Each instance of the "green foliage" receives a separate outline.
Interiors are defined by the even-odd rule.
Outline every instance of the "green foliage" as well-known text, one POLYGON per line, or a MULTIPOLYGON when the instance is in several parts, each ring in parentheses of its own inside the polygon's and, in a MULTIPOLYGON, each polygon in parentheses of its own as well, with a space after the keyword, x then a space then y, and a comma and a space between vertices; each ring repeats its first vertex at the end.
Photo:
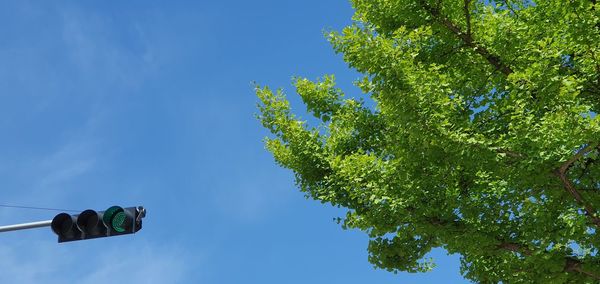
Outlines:
POLYGON ((293 83, 309 111, 320 123, 312 127, 293 114, 283 93, 257 86, 261 122, 274 135, 265 142, 279 164, 294 171, 299 188, 313 199, 349 209, 342 227, 361 229, 370 235, 369 259, 375 266, 391 271, 423 272, 433 268, 433 263, 424 257, 432 248, 439 247, 461 255, 463 273, 466 278, 485 283, 594 283, 600 280, 600 214, 600 117, 596 116, 600 109, 600 5, 594 0, 503 1, 407 0, 352 0, 355 9, 354 24, 338 32, 327 33, 331 44, 350 66, 366 76, 355 84, 373 99, 375 107, 367 107, 361 101, 346 97, 335 85, 334 75, 315 81, 299 78, 293 83))

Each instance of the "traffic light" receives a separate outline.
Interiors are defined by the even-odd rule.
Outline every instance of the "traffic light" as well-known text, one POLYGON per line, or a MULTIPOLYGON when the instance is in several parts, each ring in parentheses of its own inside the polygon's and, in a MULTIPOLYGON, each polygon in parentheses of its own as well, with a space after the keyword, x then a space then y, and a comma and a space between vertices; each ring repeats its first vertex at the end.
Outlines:
POLYGON ((51 223, 52 231, 57 234, 59 243, 73 241, 135 233, 142 228, 142 218, 145 218, 146 210, 142 207, 130 207, 124 208, 117 206, 113 206, 104 211, 86 210, 76 215, 72 215, 65 213, 61 213, 55 216, 51 223))

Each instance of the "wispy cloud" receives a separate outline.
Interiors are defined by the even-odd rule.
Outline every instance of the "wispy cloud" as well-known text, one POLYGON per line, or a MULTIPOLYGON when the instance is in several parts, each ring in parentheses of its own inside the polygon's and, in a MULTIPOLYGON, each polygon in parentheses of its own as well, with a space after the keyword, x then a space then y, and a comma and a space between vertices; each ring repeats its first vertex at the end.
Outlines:
POLYGON ((105 91, 108 86, 117 87, 121 90, 130 90, 139 88, 148 74, 155 70, 156 66, 155 57, 149 45, 144 36, 144 31, 139 24, 126 22, 126 26, 119 26, 110 18, 100 16, 90 11, 81 10, 74 7, 61 10, 62 26, 62 38, 67 48, 66 53, 70 61, 77 70, 81 80, 85 82, 87 86, 96 86, 105 91), (123 38, 128 38, 124 42, 123 38))
POLYGON ((129 247, 125 249, 114 249, 104 253, 96 267, 89 275, 82 278, 80 283, 89 284, 114 283, 117 278, 120 283, 181 283, 188 269, 188 260, 186 255, 179 247, 162 247, 148 244, 142 247, 142 249, 129 247))
POLYGON ((85 139, 78 141, 72 141, 63 146, 54 153, 53 153, 39 161, 39 169, 42 173, 36 188, 47 188, 75 178, 93 169, 95 163, 97 152, 96 154, 90 140, 85 139))
POLYGON ((76 247, 65 245, 50 244, 46 242, 27 243, 23 241, 5 242, 0 247, 0 283, 18 283, 22 284, 37 283, 83 283, 87 284, 114 283, 181 283, 189 268, 189 257, 181 248, 147 243, 138 243, 130 245, 123 249, 114 247, 108 251, 99 250, 97 246, 91 246, 96 249, 92 251, 84 246, 76 247))
MULTIPOLYGON (((80 137, 69 141, 45 155, 33 155, 24 160, 2 170, 4 175, 9 176, 14 186, 7 187, 3 184, 3 199, 1 204, 72 209, 74 204, 69 204, 73 197, 66 198, 78 191, 76 184, 86 176, 94 171, 101 153, 97 142, 90 137, 80 137)), ((0 224, 14 223, 15 209, 0 208, 0 224)), ((43 211, 29 212, 18 211, 18 216, 25 218, 47 218, 35 216, 48 216, 48 212, 43 211)))
MULTIPOLYGON (((152 50, 144 37, 144 29, 133 21, 116 22, 108 15, 74 5, 65 5, 49 8, 27 2, 15 9, 25 17, 34 17, 24 23, 31 25, 49 24, 41 28, 28 27, 26 35, 30 41, 10 41, 0 46, 0 58, 4 63, 0 68, 0 75, 9 75, 6 80, 12 85, 0 84, 1 93, 13 93, 11 99, 3 99, 4 106, 0 105, 3 115, 0 115, 0 127, 7 127, 13 136, 36 131, 35 127, 45 127, 47 121, 60 116, 49 135, 36 135, 37 142, 27 141, 36 150, 15 148, 15 161, 0 161, 1 174, 11 177, 20 188, 4 189, 5 201, 24 204, 32 204, 33 197, 49 206, 71 191, 65 185, 95 170, 106 156, 102 146, 106 126, 110 125, 115 101, 119 100, 119 95, 135 92, 156 66, 152 50), (29 126, 30 129, 12 129, 13 125, 29 126), (64 110, 74 113, 64 115, 64 110)), ((14 138, 16 144, 27 138, 14 138)))
POLYGON ((0 282, 5 283, 21 283, 25 284, 32 283, 41 283, 43 278, 52 272, 60 270, 60 261, 72 261, 71 257, 49 248, 48 246, 39 243, 27 244, 20 242, 10 243, 3 240, 3 245, 0 245, 0 282))

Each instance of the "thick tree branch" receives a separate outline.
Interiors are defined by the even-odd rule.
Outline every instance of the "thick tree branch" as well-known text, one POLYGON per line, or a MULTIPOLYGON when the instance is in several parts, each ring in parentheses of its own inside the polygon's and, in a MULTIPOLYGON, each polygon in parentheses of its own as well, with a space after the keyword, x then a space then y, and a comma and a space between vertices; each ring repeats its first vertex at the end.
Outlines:
POLYGON ((580 273, 597 280, 600 280, 600 275, 587 271, 583 270, 581 267, 582 263, 578 260, 574 258, 570 257, 566 258, 566 262, 564 270, 566 272, 576 272, 580 273))
POLYGON ((469 31, 468 33, 461 31, 461 29, 445 16, 441 14, 440 10, 436 8, 432 7, 424 1, 420 1, 422 6, 435 20, 439 22, 457 36, 469 47, 476 52, 482 56, 492 65, 498 70, 504 74, 508 76, 514 72, 509 66, 503 63, 497 55, 492 54, 484 47, 476 43, 473 38, 469 31))
POLYGON ((592 151, 597 147, 598 147, 598 143, 589 143, 588 145, 580 150, 572 157, 566 161, 559 167, 558 171, 562 174, 566 174, 567 171, 573 164, 575 162, 592 151))
POLYGON ((505 242, 498 245, 498 248, 522 254, 528 256, 532 255, 532 251, 516 243, 513 243, 505 242))
POLYGON ((597 147, 598 147, 598 143, 589 143, 588 145, 580 150, 572 157, 562 164, 559 168, 554 171, 554 174, 559 177, 562 182, 565 189, 576 201, 579 205, 583 207, 586 213, 592 220, 595 225, 600 228, 600 218, 596 215, 596 211, 584 198, 575 187, 572 182, 568 179, 567 174, 568 169, 577 161, 597 147))
MULTIPOLYGON (((585 270, 581 268, 582 262, 576 258, 570 257, 565 257, 565 261, 564 272, 576 272, 581 273, 596 280, 600 280, 600 275, 585 270)), ((529 256, 533 254, 531 250, 518 244, 514 243, 501 243, 498 248, 522 254, 522 255, 529 256)))
POLYGON ((520 153, 516 152, 515 152, 509 149, 499 148, 498 148, 494 150, 498 153, 504 154, 511 157, 516 158, 523 158, 526 156, 520 153))
POLYGON ((565 189, 576 201, 579 205, 583 207, 587 214, 592 220, 595 225, 600 228, 600 218, 595 215, 596 211, 583 197, 567 177, 567 176, 559 171, 553 172, 559 177, 562 182, 565 189))

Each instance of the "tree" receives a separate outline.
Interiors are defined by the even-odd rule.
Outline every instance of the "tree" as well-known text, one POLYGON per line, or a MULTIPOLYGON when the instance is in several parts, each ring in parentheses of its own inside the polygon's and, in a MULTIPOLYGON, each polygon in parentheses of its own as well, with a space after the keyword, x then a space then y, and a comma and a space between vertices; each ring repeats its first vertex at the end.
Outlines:
POLYGON ((341 53, 348 65, 365 75, 355 84, 374 101, 374 108, 358 99, 348 98, 335 85, 334 75, 314 81, 300 78, 294 80, 295 89, 319 125, 311 126, 293 113, 284 93, 257 86, 261 123, 275 135, 266 139, 266 146, 280 165, 294 171, 298 187, 313 199, 348 209, 347 215, 341 221, 343 228, 357 228, 369 234, 369 259, 375 266, 392 271, 424 272, 434 265, 423 257, 433 248, 440 247, 461 255, 461 271, 467 279, 485 283, 595 283, 600 280, 600 119, 596 114, 600 111, 600 5, 594 0, 495 1, 449 0, 352 0, 355 10, 354 23, 340 32, 329 32, 327 36, 336 52, 341 53))

